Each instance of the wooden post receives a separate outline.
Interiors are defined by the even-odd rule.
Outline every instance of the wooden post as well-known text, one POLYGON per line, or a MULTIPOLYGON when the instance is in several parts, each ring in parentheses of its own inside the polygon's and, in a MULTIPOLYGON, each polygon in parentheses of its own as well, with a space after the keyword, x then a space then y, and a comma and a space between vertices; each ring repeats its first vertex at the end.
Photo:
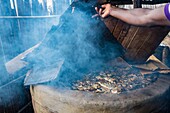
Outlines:
POLYGON ((134 9, 135 8, 142 8, 142 0, 133 0, 134 9))

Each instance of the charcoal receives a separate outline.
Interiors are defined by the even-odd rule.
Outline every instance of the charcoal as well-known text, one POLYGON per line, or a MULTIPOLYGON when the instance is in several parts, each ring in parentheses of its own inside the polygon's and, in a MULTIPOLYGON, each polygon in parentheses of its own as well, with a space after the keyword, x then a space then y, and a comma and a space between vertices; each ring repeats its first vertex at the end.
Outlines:
POLYGON ((113 70, 109 70, 98 72, 94 72, 86 75, 85 74, 83 79, 76 82, 72 84, 72 88, 73 90, 86 91, 90 91, 96 93, 105 93, 120 94, 124 92, 127 92, 141 88, 142 88, 146 87, 154 82, 158 79, 158 75, 155 75, 153 74, 145 76, 139 73, 141 72, 137 71, 131 71, 134 69, 125 70, 120 67, 114 67, 113 70), (115 74, 115 70, 118 70, 124 73, 123 75, 115 74), (79 90, 79 86, 76 85, 79 84, 82 89, 79 90), (86 85, 81 85, 84 83, 86 85), (89 88, 84 88, 87 87, 89 88), (117 69, 118 68, 120 69, 117 69), (110 76, 107 76, 108 75, 110 76), (85 78, 87 79, 84 79, 85 78), (78 88, 75 88, 76 87, 78 88))

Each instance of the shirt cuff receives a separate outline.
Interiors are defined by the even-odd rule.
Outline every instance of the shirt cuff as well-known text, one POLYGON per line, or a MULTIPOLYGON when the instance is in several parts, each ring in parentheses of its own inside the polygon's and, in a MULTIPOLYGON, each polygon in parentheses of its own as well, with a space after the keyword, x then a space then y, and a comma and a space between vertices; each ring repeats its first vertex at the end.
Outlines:
POLYGON ((164 8, 164 11, 165 15, 170 22, 170 4, 166 4, 164 8))

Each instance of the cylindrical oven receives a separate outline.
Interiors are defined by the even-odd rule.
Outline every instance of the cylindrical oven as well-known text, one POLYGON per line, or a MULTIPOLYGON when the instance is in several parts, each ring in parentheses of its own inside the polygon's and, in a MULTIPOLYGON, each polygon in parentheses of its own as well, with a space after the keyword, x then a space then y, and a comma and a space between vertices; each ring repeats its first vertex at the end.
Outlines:
POLYGON ((56 87, 52 87, 47 85, 39 85, 31 86, 32 104, 33 102, 34 112, 37 113, 152 113, 168 113, 169 100, 170 90, 170 81, 169 83, 170 78, 169 76, 161 75, 157 81, 151 85, 147 87, 131 91, 131 92, 119 94, 101 94, 89 92, 85 92, 72 90, 66 88, 62 89, 56 87))
POLYGON ((32 100, 33 107, 35 113, 152 113, 167 113, 170 111, 169 107, 170 101, 170 76, 165 74, 155 74, 157 73, 149 74, 143 74, 138 70, 128 65, 127 63, 120 59, 116 59, 118 60, 110 61, 113 63, 107 65, 103 70, 92 70, 86 73, 74 72, 69 71, 69 69, 63 70, 59 76, 58 79, 44 84, 38 85, 32 85, 30 88, 32 100), (100 83, 99 87, 93 86, 100 83))
MULTIPOLYGON (((86 91, 78 91, 70 89, 70 86, 66 85, 68 81, 63 82, 59 82, 55 85, 51 85, 54 81, 49 84, 31 86, 32 101, 35 113, 147 113, 154 112, 152 113, 168 112, 169 99, 170 89, 170 77, 166 75, 162 75, 160 74, 157 80, 148 86, 127 92, 123 92, 119 94, 103 93, 97 93, 86 91), (66 87, 61 87, 57 85, 61 84, 66 87)), ((61 16, 59 26, 54 27, 49 33, 40 48, 37 52, 42 52, 43 48, 49 46, 50 50, 63 50, 56 53, 61 53, 57 57, 64 57, 66 62, 65 69, 66 73, 61 73, 58 75, 67 77, 64 77, 64 80, 78 78, 77 75, 86 71, 95 70, 95 65, 102 59, 96 60, 96 55, 103 59, 106 57, 102 53, 108 52, 119 53, 119 51, 113 51, 108 49, 113 45, 109 43, 110 47, 105 43, 106 39, 100 37, 105 37, 114 42, 116 50, 122 50, 119 44, 115 43, 115 39, 109 39, 112 38, 108 30, 99 28, 106 28, 102 21, 98 17, 95 22, 90 18, 89 13, 95 13, 88 9, 92 6, 88 1, 85 2, 82 0, 74 2, 68 9, 65 13, 61 16), (93 51, 90 50, 91 44, 96 46, 101 50, 98 55, 93 51), (84 59, 84 53, 88 53, 90 59, 84 59), (83 40, 84 41, 90 42, 88 47, 86 44, 79 43, 83 40), (68 75, 69 69, 75 73, 68 75), (81 53, 82 49, 85 50, 81 53), (94 32, 97 32, 97 36, 94 32), (101 41, 103 43, 97 43, 101 41), (102 23, 97 23, 99 21, 102 23), (84 26, 86 24, 89 26, 84 26), (96 27, 95 25, 99 25, 96 27), (90 43, 94 41, 94 43, 90 43), (82 48, 86 47, 86 49, 82 48)), ((114 19, 114 21, 110 21, 106 24, 107 26, 111 25, 112 27, 108 29, 113 33, 114 36, 127 50, 125 54, 125 58, 129 61, 136 61, 139 63, 146 61, 167 33, 169 28, 165 27, 152 27, 154 28, 146 27, 130 26, 125 24, 118 20, 114 19), (142 35, 146 32, 147 36, 142 35), (161 32, 157 34, 158 30, 161 32), (154 41, 158 38, 157 42, 154 41)), ((47 62, 50 63, 56 58, 56 54, 51 57, 47 56, 47 62)), ((33 63, 42 63, 40 58, 39 60, 35 54, 35 56, 31 58, 34 59, 33 63), (38 60, 34 60, 37 58, 38 60)), ((107 54, 112 57, 107 59, 107 61, 111 60, 117 56, 121 56, 123 52, 118 55, 107 54)), ((105 59, 102 63, 106 63, 105 59)))

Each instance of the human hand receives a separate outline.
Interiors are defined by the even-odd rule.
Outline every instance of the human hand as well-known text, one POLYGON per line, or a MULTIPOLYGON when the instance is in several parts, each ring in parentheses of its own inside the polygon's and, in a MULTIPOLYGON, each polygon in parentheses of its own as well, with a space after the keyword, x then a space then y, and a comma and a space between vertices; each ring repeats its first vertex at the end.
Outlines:
POLYGON ((111 5, 112 4, 105 4, 100 7, 102 8, 95 7, 95 9, 98 14, 94 15, 95 17, 98 16, 102 16, 100 17, 104 18, 110 15, 111 11, 115 9, 113 8, 117 8, 116 7, 111 5))

